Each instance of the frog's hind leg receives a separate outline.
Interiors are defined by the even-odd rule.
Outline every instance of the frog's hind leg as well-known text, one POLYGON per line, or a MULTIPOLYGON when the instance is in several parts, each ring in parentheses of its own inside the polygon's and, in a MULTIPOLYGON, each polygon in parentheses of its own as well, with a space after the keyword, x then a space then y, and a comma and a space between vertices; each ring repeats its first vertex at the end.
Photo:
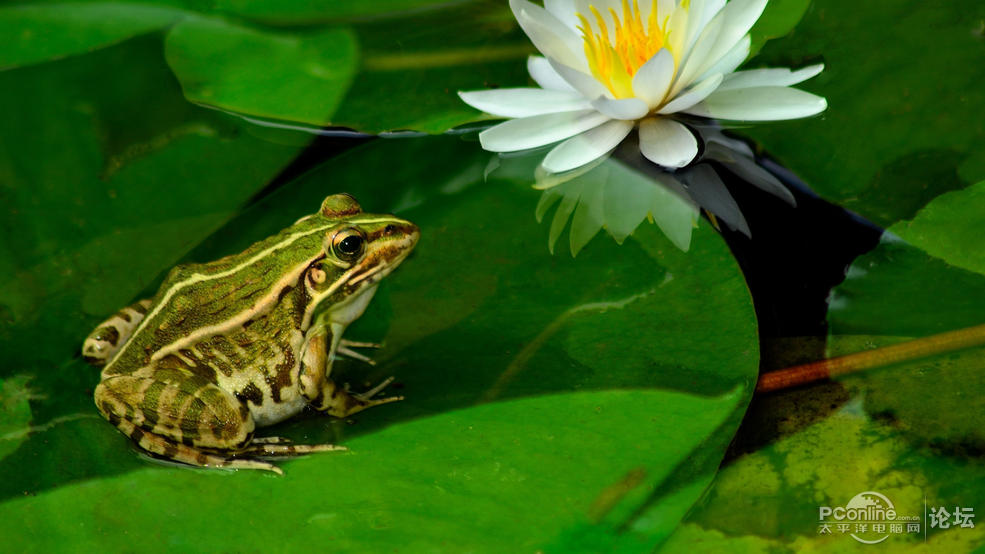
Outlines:
POLYGON ((151 300, 144 299, 122 309, 97 327, 85 340, 82 350, 83 358, 92 365, 102 366, 112 357, 131 335, 137 326, 143 319, 151 305, 151 300))
POLYGON ((214 453, 177 443, 157 434, 145 432, 131 422, 123 420, 114 423, 123 433, 127 435, 143 450, 153 457, 194 466, 236 469, 256 469, 270 471, 283 476, 283 471, 275 465, 261 460, 245 459, 240 459, 220 453, 214 453))
POLYGON ((282 473, 277 467, 263 461, 239 458, 240 454, 251 443, 255 424, 247 408, 233 396, 207 380, 189 372, 159 369, 151 375, 127 374, 105 378, 95 389, 95 399, 97 407, 103 416, 146 451, 156 456, 195 466, 258 469, 282 473))

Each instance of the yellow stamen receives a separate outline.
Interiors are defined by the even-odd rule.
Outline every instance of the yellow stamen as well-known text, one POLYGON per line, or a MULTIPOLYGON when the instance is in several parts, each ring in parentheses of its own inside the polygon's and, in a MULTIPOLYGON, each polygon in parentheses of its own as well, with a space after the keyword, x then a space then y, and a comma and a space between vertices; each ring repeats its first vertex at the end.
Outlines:
POLYGON ((666 40, 668 32, 667 24, 669 17, 661 24, 657 19, 657 0, 652 0, 652 7, 645 26, 637 0, 633 0, 631 6, 628 0, 622 0, 622 12, 621 17, 613 8, 609 10, 613 21, 611 39, 607 22, 594 6, 590 4, 589 9, 596 20, 598 32, 584 15, 578 12, 586 57, 592 74, 617 98, 633 97, 632 78, 641 66, 664 47, 669 47, 666 40))

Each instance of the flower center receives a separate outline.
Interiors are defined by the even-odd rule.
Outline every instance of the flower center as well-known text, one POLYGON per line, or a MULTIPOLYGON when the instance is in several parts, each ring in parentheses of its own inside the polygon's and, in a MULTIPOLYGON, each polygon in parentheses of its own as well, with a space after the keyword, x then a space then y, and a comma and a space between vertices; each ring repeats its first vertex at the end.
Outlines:
POLYGON ((617 98, 633 98, 632 79, 639 68, 663 47, 667 46, 667 17, 662 23, 658 22, 657 0, 653 0, 650 12, 645 25, 637 0, 630 5, 628 0, 622 0, 622 17, 613 8, 609 10, 614 21, 611 35, 606 21, 593 5, 588 6, 597 23, 598 31, 594 29, 587 18, 580 13, 576 14, 582 23, 579 29, 582 33, 586 57, 592 74, 617 98))

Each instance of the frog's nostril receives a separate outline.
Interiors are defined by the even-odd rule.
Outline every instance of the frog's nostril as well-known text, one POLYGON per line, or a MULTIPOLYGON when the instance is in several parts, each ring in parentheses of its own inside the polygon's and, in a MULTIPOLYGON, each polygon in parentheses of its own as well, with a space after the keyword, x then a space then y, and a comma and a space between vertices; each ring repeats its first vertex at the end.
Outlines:
POLYGON ((383 231, 385 235, 390 235, 396 232, 396 228, 393 224, 389 224, 385 226, 384 231, 383 231))

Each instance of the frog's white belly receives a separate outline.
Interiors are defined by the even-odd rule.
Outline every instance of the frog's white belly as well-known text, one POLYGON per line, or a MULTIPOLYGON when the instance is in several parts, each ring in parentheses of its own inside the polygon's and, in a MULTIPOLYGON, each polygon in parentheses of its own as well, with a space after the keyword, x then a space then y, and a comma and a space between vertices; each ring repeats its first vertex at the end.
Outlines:
POLYGON ((297 330, 291 332, 288 344, 274 350, 275 357, 261 360, 253 358, 252 362, 264 365, 244 368, 227 375, 216 371, 217 386, 232 393, 239 393, 240 400, 245 402, 257 427, 272 425, 298 414, 306 407, 308 401, 302 396, 298 381, 301 360, 299 354, 293 354, 301 351, 305 336, 297 330), (290 363, 291 358, 294 363, 288 368, 282 366, 285 362, 290 363))
MULTIPOLYGON (((274 400, 270 386, 259 371, 254 370, 235 373, 231 376, 218 375, 218 385, 226 391, 243 391, 251 384, 258 389, 261 395, 262 402, 258 405, 252 400, 247 400, 246 404, 255 423, 259 427, 272 425, 298 414, 304 409, 307 403, 301 394, 296 382, 290 384, 279 389, 279 401, 274 400)), ((298 371, 296 366, 291 372, 291 376, 296 376, 298 371)))
MULTIPOLYGON (((282 402, 276 403, 267 398, 262 406, 256 406, 249 402, 249 409, 257 427, 262 427, 275 424, 294 416, 298 414, 304 409, 307 404, 306 400, 301 396, 297 387, 292 387, 290 392, 292 393, 290 398, 285 399, 282 394, 282 402)), ((289 392, 285 390, 284 393, 289 392)))

